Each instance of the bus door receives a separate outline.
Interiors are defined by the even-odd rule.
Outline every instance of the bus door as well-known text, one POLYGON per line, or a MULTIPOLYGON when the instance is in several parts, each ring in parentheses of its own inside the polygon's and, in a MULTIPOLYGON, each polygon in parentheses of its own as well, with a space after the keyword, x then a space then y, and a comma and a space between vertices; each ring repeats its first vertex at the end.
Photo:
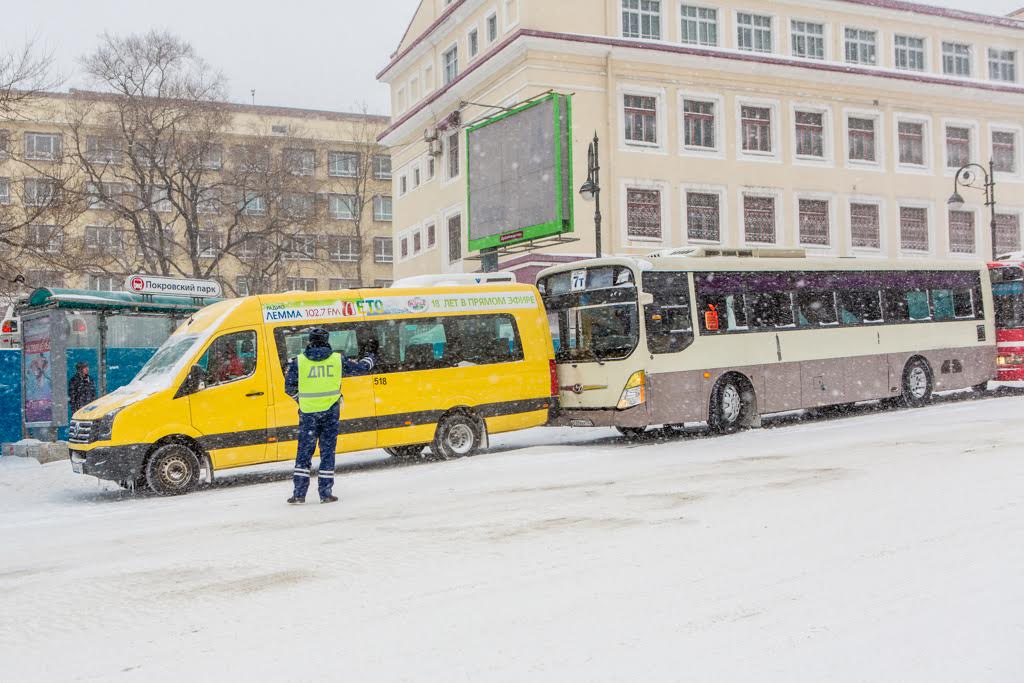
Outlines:
POLYGON ((255 329, 226 332, 213 339, 197 363, 198 370, 194 370, 192 392, 188 396, 192 425, 200 434, 200 443, 210 454, 215 469, 259 463, 268 459, 268 445, 272 432, 272 414, 265 364, 258 363, 262 336, 255 329))

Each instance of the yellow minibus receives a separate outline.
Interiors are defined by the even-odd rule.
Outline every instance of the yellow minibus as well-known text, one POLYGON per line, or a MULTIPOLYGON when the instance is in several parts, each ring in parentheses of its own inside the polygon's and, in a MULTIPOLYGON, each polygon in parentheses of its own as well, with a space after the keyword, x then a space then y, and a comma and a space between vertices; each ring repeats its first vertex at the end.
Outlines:
POLYGON ((378 348, 376 369, 369 375, 343 378, 338 453, 383 448, 394 457, 419 457, 427 446, 436 458, 468 456, 487 445, 488 435, 546 424, 557 400, 553 348, 544 308, 535 287, 508 282, 450 285, 422 287, 423 277, 409 287, 329 292, 298 292, 233 299, 211 305, 197 312, 166 341, 130 384, 84 407, 74 415, 69 430, 70 459, 75 472, 115 481, 128 488, 147 485, 158 494, 184 494, 219 470, 295 458, 298 418, 297 403, 284 392, 286 363, 304 349, 309 330, 315 326, 328 330, 333 349, 355 359, 374 340, 378 348))

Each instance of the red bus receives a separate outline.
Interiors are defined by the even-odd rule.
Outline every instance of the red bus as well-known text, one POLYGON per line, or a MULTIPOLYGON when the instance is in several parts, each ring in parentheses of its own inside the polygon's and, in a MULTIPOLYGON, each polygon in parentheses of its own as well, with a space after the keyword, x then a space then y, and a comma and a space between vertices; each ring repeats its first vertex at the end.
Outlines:
POLYGON ((999 260, 989 264, 994 302, 997 349, 997 382, 1017 382, 1024 381, 1024 252, 998 256, 999 260))

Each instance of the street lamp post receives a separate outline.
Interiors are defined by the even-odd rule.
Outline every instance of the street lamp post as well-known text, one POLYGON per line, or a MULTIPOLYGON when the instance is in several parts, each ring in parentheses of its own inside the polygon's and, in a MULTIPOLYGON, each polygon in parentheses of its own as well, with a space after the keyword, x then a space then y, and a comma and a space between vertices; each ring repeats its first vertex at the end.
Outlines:
POLYGON ((988 169, 977 163, 968 163, 958 169, 954 177, 954 192, 948 200, 947 204, 953 210, 961 210, 965 203, 958 190, 960 186, 977 188, 978 174, 979 170, 984 182, 981 187, 985 196, 985 206, 989 208, 990 214, 990 236, 993 261, 997 258, 998 254, 996 237, 997 235, 994 164, 990 158, 988 169))
POLYGON ((595 201, 595 213, 594 217, 595 227, 595 249, 597 258, 602 257, 601 226, 602 218, 600 208, 599 159, 598 160, 599 140, 596 130, 588 151, 588 172, 587 179, 579 190, 580 196, 586 201, 595 201))

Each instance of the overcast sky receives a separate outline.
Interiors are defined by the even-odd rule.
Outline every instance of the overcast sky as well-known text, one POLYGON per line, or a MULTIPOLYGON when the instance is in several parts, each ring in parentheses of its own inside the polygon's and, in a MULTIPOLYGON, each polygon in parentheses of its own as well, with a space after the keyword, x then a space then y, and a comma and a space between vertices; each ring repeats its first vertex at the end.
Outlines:
MULTIPOLYGON (((223 71, 229 80, 234 101, 250 102, 250 89, 256 89, 255 100, 259 104, 351 111, 364 102, 373 113, 388 113, 388 96, 385 87, 375 81, 375 74, 385 65, 416 8, 419 0, 308 0, 227 2, 223 0, 179 0, 159 3, 134 0, 49 0, 12 3, 5 8, 0 26, 0 51, 34 37, 53 54, 62 73, 67 75, 66 88, 79 85, 74 75, 77 57, 94 49, 99 35, 106 31, 119 34, 143 32, 152 28, 166 29, 191 42, 205 59, 223 71)), ((1024 4, 1024 0, 932 0, 931 4, 994 14, 1005 14, 1024 4)))

